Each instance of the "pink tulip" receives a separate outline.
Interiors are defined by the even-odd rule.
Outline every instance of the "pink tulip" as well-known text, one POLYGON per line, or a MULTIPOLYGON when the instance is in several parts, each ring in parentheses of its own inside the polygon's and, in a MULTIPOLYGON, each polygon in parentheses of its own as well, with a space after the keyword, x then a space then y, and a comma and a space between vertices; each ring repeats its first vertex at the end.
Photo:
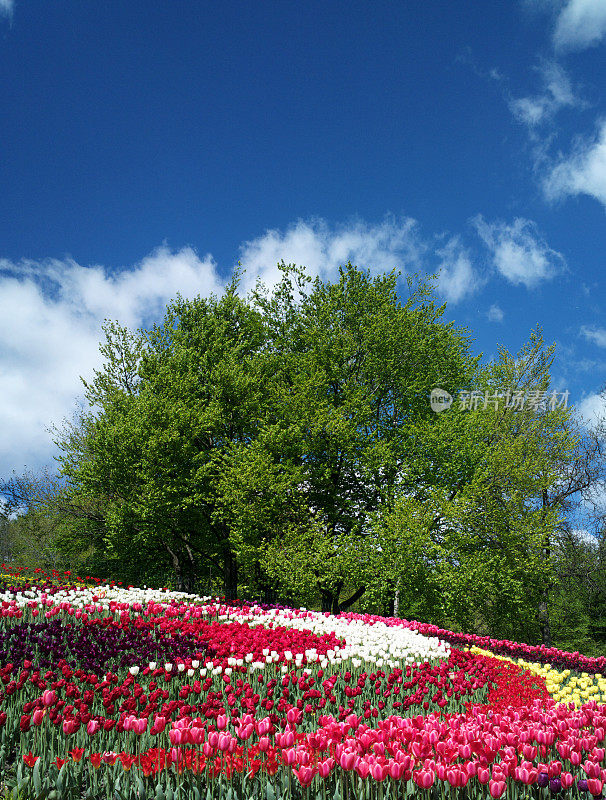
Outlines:
POLYGON ((596 779, 601 777, 601 769, 599 765, 594 762, 587 761, 583 764, 583 768, 588 778, 592 778, 596 779))
POLYGON ((260 736, 264 736, 270 731, 271 727, 271 722, 268 716, 256 722, 256 726, 257 734, 260 736))
POLYGON ((388 774, 389 768, 387 764, 382 764, 375 762, 370 765, 370 772, 373 779, 378 782, 382 782, 386 778, 388 774))
POLYGON ((571 788, 574 782, 574 777, 571 773, 567 772, 562 772, 560 776, 561 783, 563 788, 566 789, 571 788))
POLYGON ((601 780, 594 778, 588 778, 587 783, 589 791, 594 797, 599 797, 601 794, 603 783, 601 780))
POLYGON ((370 767, 369 762, 364 759, 360 758, 355 766, 355 770, 362 779, 366 779, 370 773, 370 767))
POLYGON ((457 768, 452 768, 447 770, 446 778, 449 784, 454 788, 458 788, 462 787, 466 785, 468 781, 468 777, 466 772, 457 768))
POLYGON ((294 725, 300 722, 302 718, 302 713, 299 709, 295 708, 289 708, 286 715, 287 720, 290 725, 294 725))
POLYGON ((40 726, 46 713, 44 709, 35 709, 32 715, 32 723, 36 726, 40 726))
POLYGON ((308 786, 311 782, 315 774, 315 770, 313 767, 301 766, 297 769, 292 770, 302 786, 308 786))
POLYGON ((182 729, 171 729, 169 732, 169 740, 172 745, 177 745, 181 744, 182 738, 182 729))
POLYGON ((479 767, 478 762, 474 760, 475 761, 470 761, 466 762, 463 766, 466 770, 468 777, 474 777, 477 775, 478 767, 479 767))
POLYGON ((318 773, 322 779, 327 778, 330 773, 335 765, 334 759, 330 758, 318 762, 318 773))
POLYGON ((532 768, 520 767, 519 770, 517 779, 523 783, 528 786, 533 785, 537 782, 538 776, 538 770, 532 768))
POLYGON ((352 730, 356 730, 360 724, 360 720, 357 715, 352 713, 346 717, 346 722, 348 723, 352 730))
POLYGON ((490 795, 494 798, 500 798, 504 793, 506 789, 506 782, 503 780, 489 780, 489 789, 490 795))
POLYGON ((490 769, 482 767, 478 767, 477 776, 480 783, 484 785, 487 784, 490 778, 490 769))
POLYGON ((42 695, 43 703, 46 707, 53 705, 57 699, 57 693, 53 690, 45 690, 42 695))
POLYGON ((355 765, 356 761, 358 757, 355 752, 351 751, 343 751, 340 756, 339 761, 340 765, 344 770, 349 771, 353 769, 355 765))
POLYGON ((297 750, 297 760, 300 765, 308 766, 310 762, 310 755, 307 751, 303 750, 297 750))
MULTIPOLYGON (((237 732, 239 737, 244 740, 248 740, 254 731, 254 725, 250 723, 245 725, 240 725, 237 732)), ((293 739, 294 742, 294 736, 293 739)))
POLYGON ((71 719, 63 720, 63 731, 65 735, 70 735, 76 732, 80 728, 79 723, 75 720, 71 719))
POLYGON ((435 778, 436 776, 433 770, 424 770, 422 769, 416 772, 413 772, 412 776, 415 783, 419 788, 428 789, 434 784, 435 778))
POLYGON ((395 780, 400 780, 403 776, 406 770, 403 764, 399 763, 393 759, 388 762, 388 768, 390 777, 395 780))

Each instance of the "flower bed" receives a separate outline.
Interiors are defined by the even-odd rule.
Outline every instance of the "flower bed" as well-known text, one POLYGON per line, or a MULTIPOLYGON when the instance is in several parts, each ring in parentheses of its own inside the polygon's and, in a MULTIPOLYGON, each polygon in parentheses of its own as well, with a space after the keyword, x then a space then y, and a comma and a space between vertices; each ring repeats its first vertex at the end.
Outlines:
POLYGON ((593 701, 582 705, 556 703, 547 689, 561 691, 561 681, 548 670, 484 652, 463 650, 420 623, 351 614, 335 616, 300 609, 268 608, 158 590, 28 580, 23 575, 0 582, 0 766, 2 783, 31 797, 68 798, 235 798, 392 798, 413 794, 436 798, 457 792, 464 796, 521 797, 566 793, 602 796, 606 707, 593 701))

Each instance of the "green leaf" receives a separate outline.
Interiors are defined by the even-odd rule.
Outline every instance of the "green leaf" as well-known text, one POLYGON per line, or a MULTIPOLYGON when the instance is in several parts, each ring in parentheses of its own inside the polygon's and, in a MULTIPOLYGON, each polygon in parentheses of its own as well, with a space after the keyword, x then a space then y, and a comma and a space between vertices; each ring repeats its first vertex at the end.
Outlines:
POLYGON ((42 761, 39 757, 34 766, 32 776, 33 781, 34 789, 37 795, 41 795, 42 787, 41 774, 40 776, 42 761))
POLYGON ((59 771, 56 783, 56 787, 59 792, 62 793, 65 785, 65 780, 67 772, 67 762, 63 765, 59 771))

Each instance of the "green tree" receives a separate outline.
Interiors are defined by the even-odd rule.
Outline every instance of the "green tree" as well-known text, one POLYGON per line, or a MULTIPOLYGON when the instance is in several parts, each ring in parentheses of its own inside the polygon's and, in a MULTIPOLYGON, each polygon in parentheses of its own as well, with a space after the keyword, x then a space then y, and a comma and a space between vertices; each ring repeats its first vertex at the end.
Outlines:
POLYGON ((348 264, 339 271, 339 279, 331 284, 317 279, 306 285, 302 272, 283 265, 284 279, 272 294, 256 291, 254 299, 270 326, 272 350, 278 355, 279 369, 289 389, 282 396, 281 414, 292 432, 291 458, 304 476, 297 489, 307 513, 298 519, 300 530, 295 527, 266 543, 267 568, 271 575, 286 586, 292 581, 309 593, 314 582, 324 610, 341 611, 362 597, 376 578, 377 548, 370 531, 370 519, 393 508, 395 495, 416 484, 416 468, 412 454, 421 449, 416 439, 421 422, 430 428, 438 422, 429 405, 429 391, 438 384, 454 392, 471 382, 478 362, 470 356, 468 332, 443 321, 445 306, 435 305, 429 284, 409 280, 409 298, 402 304, 397 295, 397 271, 375 277, 348 264), (354 589, 349 598, 340 596, 346 584, 354 589))
POLYGON ((406 487, 391 516, 376 520, 380 549, 389 556, 386 564, 405 599, 412 598, 412 608, 423 618, 469 630, 481 630, 496 635, 550 642, 549 621, 550 592, 554 584, 553 544, 573 498, 597 480, 601 467, 600 446, 592 450, 581 442, 572 409, 539 401, 549 389, 553 348, 545 348, 540 334, 534 332, 529 343, 515 358, 502 349, 497 360, 478 371, 472 388, 493 401, 467 410, 458 404, 439 416, 437 424, 420 423, 417 440, 423 445, 414 455, 415 488, 406 487), (500 388, 530 399, 521 406, 495 399, 500 388))
POLYGON ((237 278, 220 298, 176 299, 168 308, 162 324, 145 333, 133 335, 116 325, 106 325, 105 365, 86 388, 90 410, 77 426, 69 426, 59 439, 62 473, 72 497, 92 503, 103 498, 103 542, 109 563, 144 557, 165 569, 172 568, 179 588, 192 588, 196 579, 210 568, 222 574, 227 596, 237 597, 238 564, 257 543, 259 537, 277 528, 294 510, 291 468, 280 452, 285 432, 276 411, 275 395, 279 394, 279 378, 266 351, 267 337, 264 322, 259 313, 237 295, 237 278))

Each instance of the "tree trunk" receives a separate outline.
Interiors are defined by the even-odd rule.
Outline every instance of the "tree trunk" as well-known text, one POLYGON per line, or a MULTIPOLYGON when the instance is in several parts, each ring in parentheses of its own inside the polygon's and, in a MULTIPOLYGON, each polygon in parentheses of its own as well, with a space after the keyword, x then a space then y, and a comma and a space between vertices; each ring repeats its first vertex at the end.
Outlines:
POLYGON ((237 561, 232 551, 227 549, 224 554, 224 574, 225 596, 227 600, 237 600, 238 566, 237 561))
POLYGON ((322 603, 322 612, 326 612, 330 613, 333 607, 334 602, 334 598, 333 593, 325 589, 320 588, 320 591, 322 603))
POLYGON ((180 559, 177 553, 165 542, 165 546, 171 557, 178 591, 186 591, 186 580, 184 576, 180 559))
POLYGON ((398 618, 399 614, 399 597, 400 593, 398 588, 397 590, 396 588, 394 596, 393 611, 393 616, 398 618))
MULTIPOLYGON (((552 647, 549 607, 549 600, 550 580, 549 578, 543 589, 539 603, 538 614, 541 631, 541 636, 542 644, 548 647, 552 647)), ((544 556, 546 561, 549 562, 551 553, 549 536, 546 534, 544 545, 544 556)), ((549 498, 546 490, 542 491, 542 501, 544 514, 549 506, 549 498)))
POLYGON ((541 630, 541 636, 542 644, 548 647, 552 646, 549 610, 549 591, 548 587, 545 587, 539 605, 539 619, 541 630))
POLYGON ((339 604, 339 611, 344 611, 352 605, 365 593, 367 587, 359 587, 354 593, 351 597, 339 604))
POLYGON ((339 599, 341 590, 343 585, 343 581, 339 581, 332 596, 332 606, 330 610, 332 614, 337 614, 340 612, 339 599))

